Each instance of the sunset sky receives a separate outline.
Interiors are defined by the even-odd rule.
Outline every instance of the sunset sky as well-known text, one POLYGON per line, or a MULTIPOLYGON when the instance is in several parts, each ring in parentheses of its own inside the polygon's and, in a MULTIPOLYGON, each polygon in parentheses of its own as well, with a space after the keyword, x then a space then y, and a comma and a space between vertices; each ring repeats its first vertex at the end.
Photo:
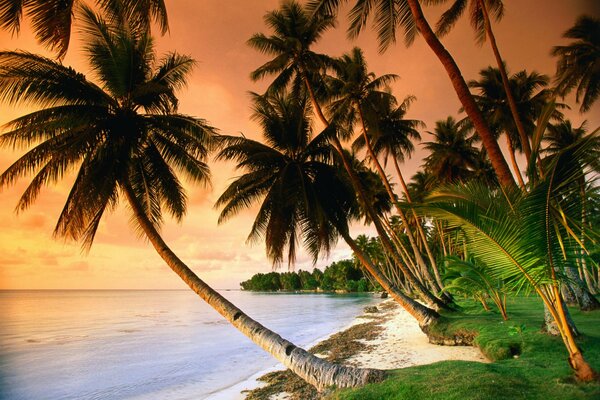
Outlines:
MULTIPOLYGON (((99 288, 168 289, 186 287, 165 265, 151 247, 132 233, 127 209, 123 206, 103 220, 94 245, 88 254, 82 253, 78 244, 54 239, 52 232, 72 179, 68 177, 58 185, 45 189, 34 206, 17 216, 13 211, 18 198, 28 182, 24 179, 0 192, 0 289, 58 289, 99 288)), ((266 82, 252 83, 248 74, 267 59, 244 43, 255 32, 268 32, 263 22, 264 13, 278 6, 279 0, 224 1, 220 0, 167 0, 171 33, 156 40, 159 54, 172 50, 190 55, 198 61, 188 88, 180 92, 180 112, 204 118, 223 133, 258 138, 258 128, 250 120, 250 105, 248 91, 263 91, 266 82)), ((182 225, 169 220, 163 229, 164 237, 178 255, 204 279, 217 288, 237 288, 239 282, 258 272, 268 272, 272 267, 265 257, 263 243, 247 245, 245 241, 254 216, 251 209, 217 227, 217 211, 212 208, 215 200, 236 175, 230 164, 211 162, 213 181, 211 189, 189 187, 189 211, 182 225)), ((356 46, 363 48, 370 69, 377 74, 394 73, 402 77, 392 87, 398 99, 410 94, 417 96, 407 117, 423 120, 431 130, 437 121, 451 115, 458 117, 459 102, 441 65, 420 37, 408 50, 401 40, 384 54, 379 54, 374 36, 367 30, 356 42, 349 42, 345 37, 346 17, 345 13, 339 17, 338 29, 326 33, 316 50, 336 57, 356 46)), ((504 0, 506 11, 503 21, 494 25, 500 49, 510 71, 531 70, 553 76, 556 61, 549 55, 551 46, 568 43, 560 37, 582 13, 600 15, 599 0, 504 0)), ((478 48, 467 20, 463 19, 443 41, 457 62, 467 80, 477 78, 478 71, 493 63, 492 51, 487 44, 478 48)), ((42 53, 25 25, 18 39, 0 31, 0 50, 22 49, 42 53)), ((590 130, 600 126, 600 106, 598 102, 587 114, 579 115, 573 97, 564 100, 574 108, 566 113, 576 127, 587 118, 590 130)), ((75 29, 72 45, 64 63, 88 74, 88 66, 80 50, 79 36, 75 29)), ((0 124, 29 111, 0 104, 0 124)), ((3 172, 19 156, 19 152, 0 150, 0 168, 3 172)), ((327 260, 322 260, 316 265, 323 267, 329 262, 350 255, 348 248, 340 244, 327 260)), ((410 177, 421 163, 423 152, 419 151, 404 167, 405 176, 410 177)), ((313 269, 308 257, 300 256, 295 269, 313 269)), ((443 7, 425 9, 432 25, 443 7)), ((353 235, 370 231, 357 225, 352 231, 353 235)), ((430 140, 425 133, 422 140, 430 140)))

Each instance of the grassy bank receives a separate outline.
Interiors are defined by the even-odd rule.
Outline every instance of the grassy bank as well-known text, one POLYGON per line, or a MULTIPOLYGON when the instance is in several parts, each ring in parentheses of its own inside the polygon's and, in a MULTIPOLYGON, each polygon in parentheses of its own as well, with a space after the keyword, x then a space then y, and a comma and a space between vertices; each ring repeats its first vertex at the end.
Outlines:
MULTIPOLYGON (((390 378, 382 383, 353 390, 340 390, 328 396, 330 400, 433 399, 538 399, 542 400, 559 399, 600 399, 600 384, 577 384, 567 362, 567 352, 560 338, 550 336, 540 332, 543 321, 543 306, 537 298, 516 298, 508 302, 509 321, 503 321, 498 314, 482 311, 479 305, 467 302, 460 313, 445 314, 443 321, 432 328, 431 334, 441 337, 465 336, 473 338, 474 343, 493 362, 489 364, 459 361, 446 361, 428 365, 401 369, 392 372, 390 378)), ((581 333, 579 342, 586 358, 596 370, 600 372, 600 311, 583 313, 571 308, 572 315, 581 333)))

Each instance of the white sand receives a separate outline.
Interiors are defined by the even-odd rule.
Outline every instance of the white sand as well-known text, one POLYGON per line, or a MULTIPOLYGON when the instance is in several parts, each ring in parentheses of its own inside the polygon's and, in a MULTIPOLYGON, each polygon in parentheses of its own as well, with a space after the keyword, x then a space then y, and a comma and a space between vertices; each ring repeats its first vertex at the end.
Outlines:
MULTIPOLYGON (((359 367, 383 369, 396 369, 418 365, 422 365, 447 360, 458 360, 482 362, 489 362, 482 354, 478 348, 469 346, 443 346, 430 344, 426 335, 422 332, 414 318, 400 306, 372 315, 388 319, 380 325, 385 329, 376 339, 363 342, 369 345, 368 349, 357 354, 346 360, 345 364, 359 367)), ((345 327, 342 331, 354 325, 371 321, 370 318, 357 317, 349 326, 345 327)), ((285 393, 270 396, 270 400, 289 400, 289 394, 285 393)), ((251 389, 263 385, 263 383, 246 381, 246 389, 251 389)), ((394 303, 394 300, 389 299, 378 304, 378 308, 387 303, 394 303)))
MULTIPOLYGON (((355 366, 382 369, 395 369, 417 365, 428 364, 445 360, 459 360, 485 362, 489 362, 476 347, 464 346, 442 346, 430 344, 427 337, 420 329, 417 322, 410 314, 399 306, 382 314, 391 319, 382 324, 384 331, 377 339, 363 342, 373 347, 350 358, 347 363, 355 366)), ((357 318, 356 324, 365 321, 361 318, 357 318)), ((393 300, 386 300, 386 302, 393 302, 393 300)))

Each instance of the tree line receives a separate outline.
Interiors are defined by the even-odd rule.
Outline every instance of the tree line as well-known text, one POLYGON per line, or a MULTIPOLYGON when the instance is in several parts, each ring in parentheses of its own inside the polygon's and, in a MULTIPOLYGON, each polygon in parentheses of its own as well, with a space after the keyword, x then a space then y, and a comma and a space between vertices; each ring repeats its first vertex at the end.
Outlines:
POLYGON ((259 273, 255 274, 249 279, 240 283, 241 289, 251 291, 322 291, 329 292, 333 291, 340 292, 361 293, 381 290, 381 286, 369 280, 353 260, 347 259, 334 262, 327 266, 324 271, 314 267, 312 272, 302 270, 285 272, 281 272, 259 273))

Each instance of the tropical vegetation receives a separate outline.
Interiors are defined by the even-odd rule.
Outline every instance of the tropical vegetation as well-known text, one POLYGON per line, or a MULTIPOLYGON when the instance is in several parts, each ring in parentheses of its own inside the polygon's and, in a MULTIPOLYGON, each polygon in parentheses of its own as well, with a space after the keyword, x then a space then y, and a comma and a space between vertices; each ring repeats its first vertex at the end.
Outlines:
MULTIPOLYGON (((55 229, 55 235, 80 241, 89 250, 103 216, 123 201, 129 206, 134 227, 147 238, 165 262, 188 286, 237 328, 316 388, 359 386, 384 379, 386 372, 335 365, 312 355, 254 321, 198 277, 171 251, 159 233, 165 214, 181 221, 188 207, 181 175, 195 184, 208 184, 210 174, 207 159, 212 152, 218 161, 233 162, 237 173, 216 201, 220 225, 247 210, 256 214, 247 241, 263 243, 274 269, 286 264, 290 271, 261 273, 240 284, 244 290, 277 291, 317 290, 358 292, 383 290, 416 320, 431 340, 477 343, 492 360, 507 359, 494 367, 477 367, 503 382, 512 381, 511 362, 519 363, 520 374, 541 388, 540 365, 551 359, 553 373, 567 373, 555 358, 566 356, 578 382, 597 381, 598 338, 589 334, 590 321, 597 320, 600 260, 599 128, 573 124, 562 114, 569 106, 556 101, 574 89, 581 112, 587 112, 598 97, 599 19, 583 15, 565 35, 573 43, 551 50, 558 60, 555 78, 524 69, 510 76, 500 55, 490 22, 503 16, 502 0, 454 0, 433 31, 421 7, 446 0, 356 0, 350 10, 349 37, 357 37, 372 19, 382 53, 393 44, 400 29, 408 46, 419 33, 443 65, 462 105, 463 119, 443 115, 428 132, 422 121, 406 118, 414 96, 396 97, 390 85, 399 77, 392 73, 378 75, 370 70, 364 53, 358 46, 337 57, 315 51, 324 32, 335 27, 338 10, 346 0, 282 1, 280 7, 265 14, 266 33, 252 34, 247 45, 269 58, 249 74, 253 81, 268 81, 264 93, 251 93, 252 117, 259 130, 251 135, 221 134, 205 120, 178 113, 177 92, 184 88, 195 61, 175 52, 156 58, 150 22, 158 22, 163 33, 168 25, 163 1, 123 0, 99 1, 95 10, 80 2, 0 1, 0 27, 18 32, 23 13, 31 18, 38 39, 56 53, 59 61, 22 51, 0 51, 0 102, 13 105, 34 105, 37 109, 6 124, 0 146, 27 151, 0 175, 0 187, 12 185, 22 177, 33 176, 16 207, 20 211, 31 207, 44 185, 55 184, 74 171, 76 175, 55 229), (482 69, 477 79, 467 81, 440 40, 468 9, 478 42, 489 39, 498 65, 482 69), (60 62, 68 47, 72 15, 81 22, 92 79, 60 62), (340 239, 352 250, 351 258, 333 262, 323 271, 292 271, 300 252, 306 252, 314 263, 330 255, 340 239), (404 164, 425 133, 423 164, 407 183, 404 164), (376 236, 352 235, 359 224, 371 226, 376 236), (512 172, 498 141, 503 135, 512 172), (531 326, 544 320, 545 334, 531 326), (507 339, 509 325, 518 337, 507 339), (538 355, 536 347, 552 350, 538 355), (523 361, 509 360, 526 354, 523 361)), ((382 398, 412 379, 399 371, 386 384, 340 398, 382 398)), ((417 384, 414 396, 423 396, 423 388, 417 384)))

